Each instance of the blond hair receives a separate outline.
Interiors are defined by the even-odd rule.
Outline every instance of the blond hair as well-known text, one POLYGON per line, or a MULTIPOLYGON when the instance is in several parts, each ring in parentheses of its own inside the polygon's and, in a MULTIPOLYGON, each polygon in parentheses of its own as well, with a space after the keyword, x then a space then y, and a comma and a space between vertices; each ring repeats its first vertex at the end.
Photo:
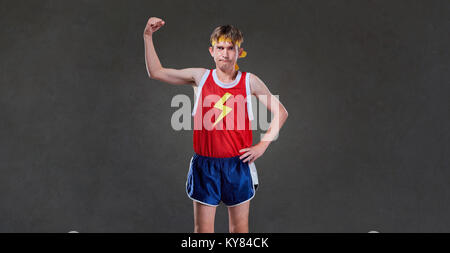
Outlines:
POLYGON ((210 37, 210 43, 214 46, 217 42, 224 41, 229 41, 235 45, 239 47, 243 42, 244 41, 242 32, 237 28, 232 25, 221 25, 223 26, 216 27, 213 31, 210 37))

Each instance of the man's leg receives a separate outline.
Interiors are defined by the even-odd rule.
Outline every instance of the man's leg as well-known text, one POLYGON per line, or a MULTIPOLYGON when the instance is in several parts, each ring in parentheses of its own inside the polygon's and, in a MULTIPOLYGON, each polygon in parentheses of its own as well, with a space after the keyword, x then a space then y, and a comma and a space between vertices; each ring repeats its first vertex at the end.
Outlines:
POLYGON ((250 201, 246 202, 236 206, 230 207, 228 207, 229 221, 229 232, 232 233, 247 233, 249 232, 248 223, 249 215, 250 201))
POLYGON ((195 201, 193 201, 194 211, 194 233, 214 233, 214 224, 216 208, 217 207, 205 205, 195 201))

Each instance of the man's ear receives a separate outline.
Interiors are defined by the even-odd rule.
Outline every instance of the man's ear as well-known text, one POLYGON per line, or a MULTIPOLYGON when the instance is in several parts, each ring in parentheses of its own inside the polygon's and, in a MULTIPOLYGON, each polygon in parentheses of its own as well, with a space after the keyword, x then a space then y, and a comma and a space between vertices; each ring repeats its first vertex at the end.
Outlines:
POLYGON ((214 57, 213 52, 213 47, 209 47, 209 51, 212 57, 214 57))
POLYGON ((244 50, 241 46, 239 49, 239 50, 238 56, 242 56, 241 55, 244 50))

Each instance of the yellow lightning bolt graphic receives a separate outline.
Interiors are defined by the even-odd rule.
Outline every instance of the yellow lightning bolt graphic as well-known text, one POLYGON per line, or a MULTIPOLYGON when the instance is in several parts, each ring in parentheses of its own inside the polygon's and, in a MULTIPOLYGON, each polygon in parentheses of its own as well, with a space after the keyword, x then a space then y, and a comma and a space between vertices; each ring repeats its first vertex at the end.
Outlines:
POLYGON ((213 127, 229 113, 233 110, 229 107, 224 105, 224 104, 232 94, 231 94, 227 92, 227 93, 224 94, 222 98, 218 100, 214 106, 216 108, 222 111, 221 113, 213 125, 213 127))

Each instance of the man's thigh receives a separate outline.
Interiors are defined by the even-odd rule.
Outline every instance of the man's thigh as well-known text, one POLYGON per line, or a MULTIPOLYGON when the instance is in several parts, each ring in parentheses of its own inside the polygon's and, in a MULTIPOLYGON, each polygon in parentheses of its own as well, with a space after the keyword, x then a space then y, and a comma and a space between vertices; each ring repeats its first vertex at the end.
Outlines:
POLYGON ((244 224, 248 224, 249 213, 250 205, 250 201, 248 201, 243 203, 236 206, 228 207, 228 211, 230 224, 235 225, 244 224))
POLYGON ((202 204, 196 201, 193 201, 194 211, 194 220, 196 225, 209 225, 214 224, 215 215, 216 211, 216 207, 214 206, 210 206, 202 204))

